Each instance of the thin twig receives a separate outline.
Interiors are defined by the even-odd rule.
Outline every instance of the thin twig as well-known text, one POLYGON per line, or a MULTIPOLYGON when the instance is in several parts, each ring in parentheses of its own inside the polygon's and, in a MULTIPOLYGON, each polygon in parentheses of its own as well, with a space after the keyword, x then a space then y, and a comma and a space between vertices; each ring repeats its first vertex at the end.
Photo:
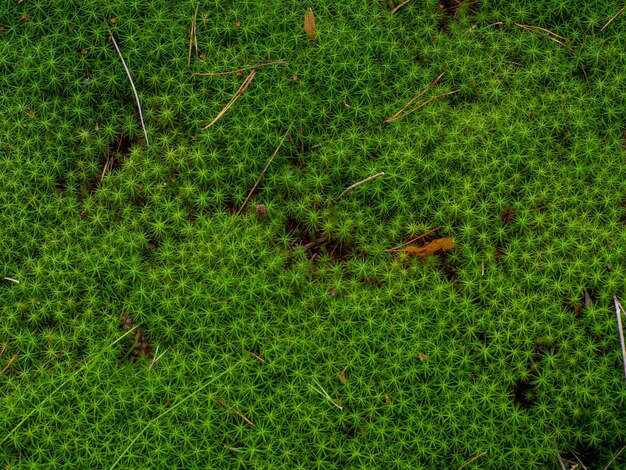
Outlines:
POLYGON ((546 37, 551 40, 560 44, 567 48, 569 50, 573 50, 570 46, 551 36, 555 36, 565 41, 569 41, 570 40, 551 31, 537 26, 532 26, 514 23, 517 27, 531 31, 541 31, 547 33, 546 37))
POLYGON ((5 277, 2 279, 9 281, 19 284, 20 282, 19 280, 9 277, 5 277))
POLYGON ((288 65, 288 63, 284 61, 273 61, 271 62, 267 62, 246 67, 241 69, 223 72, 207 73, 196 73, 193 75, 200 76, 216 76, 236 74, 248 70, 255 69, 271 65, 288 65))
POLYGON ((559 463, 562 470, 566 470, 565 464, 564 463, 560 455, 556 456, 558 457, 559 463))
POLYGON ((252 80, 256 74, 256 70, 253 70, 247 77, 244 81, 231 100, 209 124, 202 129, 205 130, 212 126, 219 118, 227 112, 237 99, 241 96, 252 80))
POLYGON ((405 0, 405 1, 401 3, 392 9, 390 13, 393 14, 397 11, 402 7, 411 1, 412 0, 405 0))
POLYGON ((601 28, 600 32, 601 32, 610 24, 622 13, 626 10, 626 6, 624 6, 601 28))
POLYGON ((475 81, 472 78, 471 82, 472 86, 473 87, 476 94, 479 100, 481 99, 481 96, 477 88, 475 81))
POLYGON ((292 126, 290 125, 287 131, 283 136, 279 144, 270 158, 263 169, 260 175, 255 184, 249 193, 241 207, 237 213, 239 215, 246 205, 249 199, 253 193, 260 182, 263 176, 266 171, 281 147, 290 130, 292 126))
POLYGON ((459 467, 459 470, 460 470, 468 465, 479 458, 487 454, 487 451, 484 452, 472 458, 459 467))
POLYGON ((0 352, 0 358, 1 358, 3 354, 6 349, 7 345, 7 342, 5 342, 1 351, 0 352))
POLYGON ((625 377, 626 379, 626 346, 625 344, 624 335, 620 313, 623 309, 621 305, 618 300, 616 295, 614 295, 614 302, 615 306, 619 332, 621 346, 624 365, 624 369, 625 377))
POLYGON ((221 399, 217 402, 221 405, 225 407, 231 411, 236 414, 241 418, 247 423, 253 427, 257 426, 250 420, 245 416, 226 403, 221 399))
MULTIPOLYGON (((197 14, 199 5, 199 1, 196 6, 195 12, 192 21, 191 29, 189 37, 189 41, 188 62, 188 66, 190 66, 192 48, 195 36, 196 22, 197 14)), ((197 41, 196 43, 196 55, 197 53, 197 41)))
POLYGON ((194 41, 196 56, 197 58, 199 54, 197 39, 197 14, 200 1, 197 2, 196 10, 194 16, 194 24, 193 29, 194 41))
POLYGON ((541 27, 514 23, 515 25, 524 29, 533 30, 540 30, 549 34, 557 37, 566 41, 568 41, 569 40, 565 37, 561 36, 547 29, 541 27))
POLYGON ((438 95, 428 100, 402 115, 385 120, 384 122, 390 122, 401 119, 409 115, 426 105, 433 101, 446 96, 456 93, 460 91, 460 88, 455 90, 438 95))
POLYGON ((63 354, 64 354, 64 351, 63 351, 59 353, 52 358, 47 361, 40 367, 38 369, 35 373, 34 376, 35 376, 41 372, 45 366, 49 364, 49 363, 63 354))
POLYGON ((387 120, 384 122, 387 122, 393 119, 394 119, 405 109, 412 103, 417 99, 423 95, 437 83, 445 73, 445 71, 444 71, 434 80, 420 93, 414 97, 407 103, 397 112, 391 117, 387 120))
POLYGON ((343 191, 337 198, 337 200, 341 199, 346 193, 358 186, 365 183, 370 181, 380 176, 384 175, 384 172, 380 172, 376 174, 356 183, 350 186, 343 191))
POLYGON ((8 369, 18 355, 19 353, 18 351, 10 360, 9 362, 0 373, 0 376, 8 369))
POLYGON ((318 385, 319 389, 315 388, 316 387, 311 386, 312 389, 322 395, 336 407, 342 411, 344 411, 343 407, 334 402, 330 396, 316 380, 314 380, 317 385, 318 385))
POLYGON ((250 351, 244 350, 247 353, 252 356, 256 358, 259 362, 264 363, 266 362, 263 358, 256 354, 250 351))
POLYGON ((607 464, 604 468, 604 470, 607 470, 616 458, 626 449, 626 445, 624 445, 612 458, 607 464))
POLYGON ((383 251, 386 252, 391 252, 403 247, 416 241, 439 229, 445 226, 443 225, 440 226, 435 228, 426 233, 412 239, 405 243, 389 249, 383 251))
POLYGON ((584 65, 581 65, 581 68, 587 84, 588 88, 591 93, 592 89, 585 67, 584 66, 584 65))
POLYGON ((149 144, 148 136, 143 117, 143 115, 139 97, 130 73, 122 54, 112 32, 110 32, 110 37, 122 62, 128 77, 134 93, 136 100, 140 117, 141 123, 144 133, 146 140, 147 147, 149 144))

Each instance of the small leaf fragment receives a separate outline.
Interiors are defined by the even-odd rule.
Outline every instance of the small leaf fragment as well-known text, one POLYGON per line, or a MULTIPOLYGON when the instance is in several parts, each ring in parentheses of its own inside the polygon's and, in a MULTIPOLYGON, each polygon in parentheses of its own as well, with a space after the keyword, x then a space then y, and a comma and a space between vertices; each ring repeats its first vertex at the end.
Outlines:
POLYGON ((311 40, 316 40, 315 25, 315 21, 314 14, 312 8, 311 8, 304 18, 304 28, 307 35, 311 40))
POLYGON ((422 361, 426 360, 428 356, 427 355, 423 353, 419 353, 418 358, 422 361))
POLYGON ((345 374, 348 367, 347 365, 342 371, 339 376, 339 379, 341 383, 345 385, 347 382, 346 376, 345 374))
POLYGON ((446 237, 434 240, 422 247, 408 246, 402 250, 412 255, 416 256, 425 257, 431 255, 437 251, 442 250, 446 251, 451 249, 455 247, 453 240, 450 238, 446 237))

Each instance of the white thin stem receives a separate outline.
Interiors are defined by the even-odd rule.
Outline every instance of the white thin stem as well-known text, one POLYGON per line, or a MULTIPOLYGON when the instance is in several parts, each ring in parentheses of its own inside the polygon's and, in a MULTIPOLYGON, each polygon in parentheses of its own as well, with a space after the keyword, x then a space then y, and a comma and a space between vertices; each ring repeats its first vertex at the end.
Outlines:
POLYGON ((16 279, 9 277, 4 277, 4 280, 10 281, 18 284, 20 283, 20 281, 16 279))
POLYGON ((626 348, 622 323, 621 317, 620 313, 623 312, 623 308, 619 302, 616 295, 614 295, 614 300, 616 311, 617 320, 619 332, 621 346, 624 366, 624 373, 626 379, 626 348))
POLYGON ((336 407, 342 411, 344 411, 343 407, 334 402, 330 396, 316 380, 314 380, 317 385, 318 385, 319 389, 316 388, 311 386, 312 389, 322 395, 336 407))
POLYGON ((146 141, 146 145, 149 146, 149 141, 147 131, 145 125, 141 106, 138 94, 131 75, 121 52, 112 32, 111 31, 110 37, 120 58, 125 69, 126 73, 128 77, 136 100, 142 126, 144 133, 146 141))
POLYGON ((380 176, 384 175, 384 172, 380 172, 376 174, 356 183, 352 185, 347 188, 338 196, 337 200, 341 199, 346 193, 358 186, 365 183, 370 181, 380 176))

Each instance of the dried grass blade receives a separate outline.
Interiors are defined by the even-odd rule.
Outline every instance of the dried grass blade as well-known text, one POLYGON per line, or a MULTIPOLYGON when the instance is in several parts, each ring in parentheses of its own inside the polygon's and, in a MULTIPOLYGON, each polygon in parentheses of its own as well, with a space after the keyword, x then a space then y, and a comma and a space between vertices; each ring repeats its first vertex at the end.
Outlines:
POLYGON ((600 29, 600 33, 601 32, 607 27, 621 14, 626 10, 626 6, 624 6, 600 29))
POLYGON ((237 91, 231 100, 209 124, 201 130, 205 130, 212 126, 219 118, 227 112, 237 99, 241 96, 256 74, 256 70, 253 70, 248 76, 237 91))
POLYGON ((284 61, 270 61, 236 70, 222 72, 208 73, 196 73, 193 75, 200 76, 213 76, 230 75, 235 74, 249 70, 267 66, 280 64, 281 65, 288 65, 288 63, 284 61))
POLYGON ((438 95, 428 100, 402 115, 387 120, 384 122, 390 122, 401 119, 411 114, 431 102, 443 97, 456 93, 460 91, 460 89, 458 89, 438 95))

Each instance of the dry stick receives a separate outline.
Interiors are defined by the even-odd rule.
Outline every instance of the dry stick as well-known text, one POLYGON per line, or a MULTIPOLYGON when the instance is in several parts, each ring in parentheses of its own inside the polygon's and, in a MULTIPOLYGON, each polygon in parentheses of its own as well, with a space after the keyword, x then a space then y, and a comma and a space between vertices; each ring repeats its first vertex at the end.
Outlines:
POLYGON ((540 30, 547 33, 555 36, 566 41, 568 41, 569 40, 565 37, 561 36, 547 29, 541 27, 514 23, 515 25, 524 29, 533 30, 540 30))
POLYGON ((252 356, 256 358, 259 362, 264 363, 266 362, 263 358, 256 354, 250 351, 244 350, 247 353, 252 356))
POLYGON ((565 464, 564 463, 560 455, 558 455, 558 458, 560 466, 562 470, 566 470, 565 464))
POLYGON ((8 369, 17 356, 18 356, 19 352, 17 352, 11 359, 7 365, 5 367, 0 373, 0 376, 8 369))
POLYGON ((275 65, 277 64, 284 65, 288 65, 288 63, 284 61, 270 61, 272 62, 267 62, 247 67, 241 69, 223 72, 209 73, 196 73, 193 75, 200 76, 214 76, 229 75, 239 73, 247 70, 254 69, 271 65, 275 65))
POLYGON ((227 112, 237 99, 241 96, 256 74, 256 70, 253 70, 248 76, 237 91, 231 100, 209 124, 201 130, 205 130, 212 126, 219 118, 227 112))
POLYGON ((197 39, 197 14, 200 1, 197 2, 196 10, 194 14, 193 32, 196 57, 197 57, 199 53, 197 39))
POLYGON ((380 176, 384 175, 384 172, 380 172, 354 184, 345 189, 337 198, 337 200, 341 199, 346 193, 358 186, 374 179, 380 176))
POLYGON ((45 366, 49 364, 49 363, 63 354, 64 354, 64 351, 63 351, 59 353, 52 358, 47 361, 36 371, 34 376, 35 376, 42 371, 45 366))
POLYGON ((622 13, 626 10, 626 6, 624 6, 601 28, 600 32, 601 32, 610 24, 622 13))
POLYGON ((242 414, 224 402, 225 401, 221 399, 217 401, 217 402, 239 416, 241 418, 247 423, 253 427, 257 426, 250 420, 242 414))
POLYGON ((298 148, 297 148, 290 132, 288 137, 291 143, 294 148, 294 152, 295 151, 297 156, 300 157, 300 154, 298 148))
POLYGON ((281 147, 287 135, 290 131, 292 126, 290 125, 287 131, 283 136, 279 144, 270 158, 263 169, 259 177, 255 183, 238 212, 235 215, 239 215, 246 205, 249 199, 260 182, 263 176, 266 171, 281 147))
POLYGON ((488 453, 487 452, 487 451, 484 452, 476 456, 469 460, 459 467, 459 470, 460 470, 474 461, 483 456, 488 453))
POLYGON ((195 35, 196 29, 196 21, 199 4, 199 1, 196 6, 195 12, 193 18, 191 27, 189 44, 188 61, 188 66, 190 66, 191 58, 192 46, 195 39, 196 51, 196 56, 198 52, 196 33, 195 35))
POLYGON ((449 95, 456 93, 460 91, 460 89, 455 89, 457 90, 450 91, 434 97, 419 105, 411 110, 400 116, 395 117, 387 120, 384 122, 390 122, 401 119, 411 114, 419 109, 424 106, 435 100, 443 97, 449 95))
POLYGON ((402 7, 411 1, 412 0, 405 0, 405 1, 401 3, 392 9, 390 13, 393 14, 397 11, 402 7))
POLYGON ((581 64, 581 68, 587 84, 588 88, 591 93, 592 89, 592 88, 588 77, 586 71, 586 69, 581 64))
POLYGON ((397 112, 391 117, 387 120, 384 122, 388 122, 396 117, 413 102, 424 94, 436 84, 445 73, 445 71, 444 71, 430 84, 419 94, 414 97, 407 103, 397 112))
POLYGON ((616 310, 617 319, 620 339, 621 346, 624 365, 624 372, 626 378, 626 348, 622 324, 621 317, 620 313, 623 309, 615 294, 614 297, 614 302, 616 310))
POLYGON ((568 39, 550 31, 544 28, 533 26, 524 25, 515 23, 515 25, 523 29, 531 31, 535 31, 539 30, 548 34, 545 37, 564 46, 569 50, 573 50, 570 46, 549 35, 552 35, 558 37, 568 42, 568 39))
POLYGON ((443 225, 440 226, 435 228, 426 233, 414 238, 403 244, 396 246, 396 247, 385 250, 383 251, 386 252, 391 252, 416 241, 439 229, 445 226, 443 225))
POLYGON ((478 90, 474 80, 472 78, 471 83, 476 93, 479 100, 481 99, 481 96, 478 90))
POLYGON ((626 445, 624 445, 613 457, 607 464, 604 468, 604 470, 607 470, 616 458, 626 449, 626 445))
POLYGON ((136 100, 141 121, 142 126, 146 140, 147 147, 149 145, 148 136, 144 122, 142 110, 140 102, 132 77, 123 57, 118 45, 111 31, 110 37, 122 62, 132 87, 136 100))
POLYGON ((1 351, 0 352, 0 358, 1 358, 3 354, 6 349, 7 345, 7 342, 5 342, 1 351))

